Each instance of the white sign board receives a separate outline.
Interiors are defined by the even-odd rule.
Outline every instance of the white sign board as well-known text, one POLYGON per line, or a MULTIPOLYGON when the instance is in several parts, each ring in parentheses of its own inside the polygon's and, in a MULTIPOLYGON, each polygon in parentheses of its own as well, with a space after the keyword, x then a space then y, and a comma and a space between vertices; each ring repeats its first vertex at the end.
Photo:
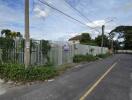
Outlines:
POLYGON ((67 44, 66 43, 63 47, 64 51, 69 51, 70 49, 69 45, 67 44))
POLYGON ((26 48, 29 48, 30 46, 30 42, 26 42, 26 48))

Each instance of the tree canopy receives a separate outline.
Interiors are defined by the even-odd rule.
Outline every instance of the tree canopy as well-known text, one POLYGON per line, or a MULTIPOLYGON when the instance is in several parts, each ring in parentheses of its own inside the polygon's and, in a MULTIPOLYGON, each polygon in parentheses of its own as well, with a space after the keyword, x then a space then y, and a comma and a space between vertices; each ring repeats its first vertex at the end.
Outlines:
POLYGON ((89 43, 91 41, 91 37, 90 37, 89 33, 82 33, 81 36, 80 43, 89 43))
MULTIPOLYGON (((96 44, 99 46, 101 46, 102 39, 102 35, 98 35, 95 39, 96 44)), ((105 47, 109 47, 109 40, 107 36, 105 34, 103 37, 104 41, 103 46, 105 47)))
POLYGON ((88 34, 90 33, 82 33, 80 41, 82 43, 88 43, 91 39, 90 35, 88 34))
POLYGON ((1 36, 5 36, 5 38, 10 38, 15 39, 17 37, 22 37, 21 33, 19 32, 12 31, 8 29, 3 29, 1 32, 1 36))
POLYGON ((115 34, 119 34, 119 36, 117 37, 122 38, 125 40, 122 42, 124 45, 124 49, 132 49, 132 26, 119 26, 117 27, 109 33, 111 34, 114 33, 115 34))

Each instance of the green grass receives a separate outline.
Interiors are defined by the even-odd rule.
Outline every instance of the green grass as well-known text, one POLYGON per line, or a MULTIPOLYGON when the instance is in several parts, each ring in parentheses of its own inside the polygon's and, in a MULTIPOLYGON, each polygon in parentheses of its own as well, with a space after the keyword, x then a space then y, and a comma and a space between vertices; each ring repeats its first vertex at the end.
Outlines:
POLYGON ((77 63, 84 62, 94 61, 98 59, 99 58, 105 58, 111 55, 109 54, 101 54, 96 56, 90 55, 86 54, 88 55, 75 55, 73 58, 73 62, 75 62, 70 64, 66 64, 59 66, 55 67, 51 66, 51 64, 44 66, 35 66, 27 67, 29 68, 25 69, 24 65, 16 64, 0 64, 0 78, 6 80, 4 81, 8 81, 10 80, 16 82, 27 82, 38 81, 42 81, 53 78, 56 76, 61 74, 68 69, 76 65, 77 63))
POLYGON ((86 62, 98 60, 100 58, 106 58, 112 55, 108 53, 105 54, 100 54, 95 56, 87 54, 85 55, 75 55, 73 58, 73 62, 75 63, 86 62))
POLYGON ((89 54, 85 55, 75 55, 73 58, 73 62, 77 63, 81 62, 85 62, 88 61, 86 62, 93 61, 97 60, 97 57, 92 55, 87 55, 89 54))
POLYGON ((52 78, 58 75, 58 70, 57 72, 56 68, 52 67, 46 67, 42 66, 34 67, 30 67, 26 69, 25 69, 24 65, 12 64, 2 64, 4 65, 0 65, 0 78, 6 80, 6 81, 11 80, 17 82, 24 82, 37 81, 41 81, 52 78))
POLYGON ((106 58, 112 55, 109 53, 105 53, 107 54, 100 54, 95 56, 101 58, 106 58))

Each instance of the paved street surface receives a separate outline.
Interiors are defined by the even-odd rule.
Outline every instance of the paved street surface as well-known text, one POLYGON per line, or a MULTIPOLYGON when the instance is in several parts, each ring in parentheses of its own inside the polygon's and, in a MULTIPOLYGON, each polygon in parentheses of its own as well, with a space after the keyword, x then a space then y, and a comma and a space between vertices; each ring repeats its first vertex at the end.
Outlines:
POLYGON ((0 95, 5 93, 7 91, 5 90, 6 88, 3 84, 2 85, 0 81, 0 95))
POLYGON ((59 77, 57 77, 54 81, 46 82, 29 86, 25 86, 14 89, 11 90, 0 96, 0 100, 132 100, 132 55, 126 54, 118 54, 103 60, 98 61, 84 64, 75 67, 70 70, 69 70, 59 77))

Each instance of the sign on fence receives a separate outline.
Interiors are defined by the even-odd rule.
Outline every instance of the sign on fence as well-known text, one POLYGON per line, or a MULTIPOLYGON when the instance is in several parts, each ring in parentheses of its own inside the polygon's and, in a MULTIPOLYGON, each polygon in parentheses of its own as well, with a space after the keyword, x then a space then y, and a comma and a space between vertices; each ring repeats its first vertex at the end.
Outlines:
POLYGON ((63 47, 64 52, 65 51, 69 51, 70 49, 69 45, 67 44, 66 43, 63 47))

